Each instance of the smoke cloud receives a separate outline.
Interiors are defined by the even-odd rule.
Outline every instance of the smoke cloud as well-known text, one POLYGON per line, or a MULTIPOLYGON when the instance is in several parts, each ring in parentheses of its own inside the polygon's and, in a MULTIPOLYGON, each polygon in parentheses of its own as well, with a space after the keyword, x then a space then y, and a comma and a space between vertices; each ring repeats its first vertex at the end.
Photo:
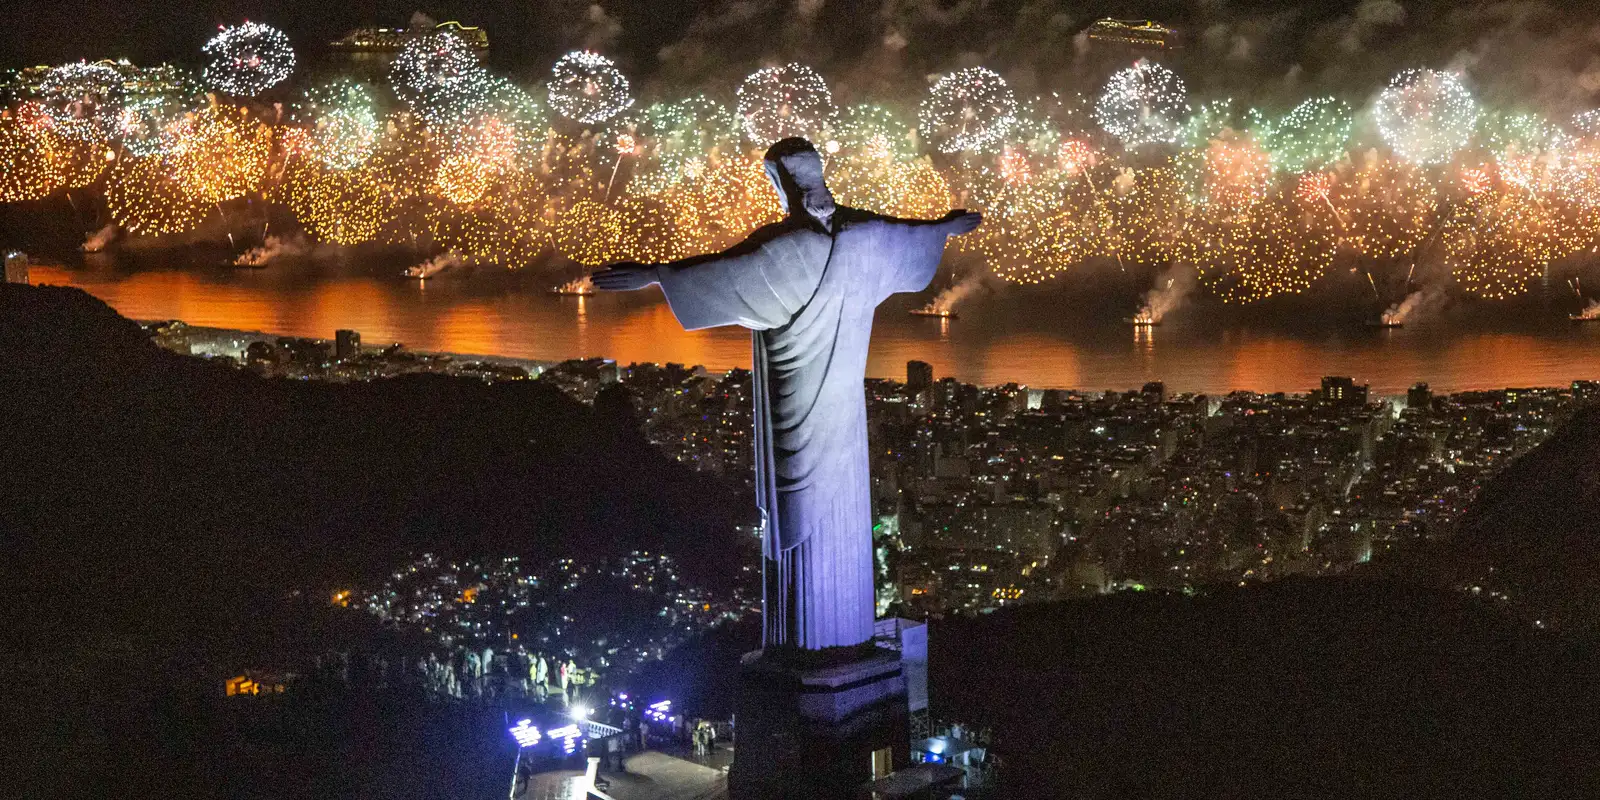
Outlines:
POLYGON ((312 244, 302 235, 284 237, 269 235, 261 245, 250 249, 239 255, 233 263, 238 266, 261 267, 284 258, 303 258, 312 254, 312 244))
POLYGON ((1167 273, 1165 280, 1158 279, 1157 286, 1146 293, 1142 307, 1135 320, 1158 323, 1182 305, 1196 287, 1196 276, 1192 270, 1185 268, 1175 268, 1167 273))
POLYGON ((948 315, 954 313, 956 306, 982 288, 984 284, 984 275, 979 274, 968 276, 950 287, 942 291, 925 306, 923 310, 927 312, 948 315))
POLYGON ((112 242, 116 239, 119 229, 114 223, 109 223, 102 228, 86 235, 86 239, 81 247, 82 251, 88 253, 97 253, 102 251, 112 242))
POLYGON ((1443 310, 1447 302, 1447 293, 1441 287, 1427 287, 1412 293, 1393 305, 1382 314, 1382 322, 1387 325, 1413 323, 1432 316, 1443 310))
POLYGON ((405 272, 405 276, 422 279, 431 278, 451 269, 457 269, 465 265, 466 261, 460 253, 452 250, 434 257, 418 265, 408 268, 405 272))

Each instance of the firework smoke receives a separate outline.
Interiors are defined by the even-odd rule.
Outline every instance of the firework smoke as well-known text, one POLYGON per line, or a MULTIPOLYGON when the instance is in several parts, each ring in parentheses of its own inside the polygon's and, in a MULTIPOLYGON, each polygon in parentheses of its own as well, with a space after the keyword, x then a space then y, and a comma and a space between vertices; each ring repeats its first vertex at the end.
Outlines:
POLYGON ((1442 310, 1446 296, 1442 289, 1430 287, 1413 292, 1383 312, 1381 319, 1384 325, 1394 325, 1417 321, 1442 310))
POLYGON ((119 228, 113 223, 109 223, 97 231, 88 233, 81 247, 82 251, 88 253, 99 253, 116 238, 119 228))
POLYGON ((945 316, 953 314, 956 306, 983 286, 982 276, 970 276, 943 291, 929 302, 922 310, 927 313, 945 316))
POLYGON ((1181 306, 1195 286, 1195 277, 1192 271, 1185 269, 1179 269, 1163 282, 1158 280, 1158 285, 1145 294, 1143 306, 1136 316, 1135 321, 1153 324, 1161 322, 1163 318, 1181 306))
POLYGON ((453 250, 434 257, 418 265, 406 269, 404 275, 411 278, 428 279, 436 276, 446 271, 464 266, 465 260, 460 253, 453 250))
POLYGON ((260 246, 247 250, 236 258, 234 262, 235 266, 262 267, 282 258, 304 257, 310 254, 312 248, 309 242, 302 236, 288 237, 268 236, 260 246))
POLYGON ((595 293, 594 285, 591 276, 585 275, 566 282, 552 289, 555 294, 562 295, 587 296, 595 293))

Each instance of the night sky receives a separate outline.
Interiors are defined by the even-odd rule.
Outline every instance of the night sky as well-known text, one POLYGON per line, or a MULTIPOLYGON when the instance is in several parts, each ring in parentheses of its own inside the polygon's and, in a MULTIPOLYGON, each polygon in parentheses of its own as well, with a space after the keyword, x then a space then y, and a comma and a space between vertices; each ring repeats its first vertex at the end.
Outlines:
POLYGON ((1057 0, 752 0, 628 0, 593 4, 578 0, 418 3, 413 0, 266 0, 148 0, 144 2, 20 0, 0 35, 0 64, 15 66, 122 55, 138 62, 197 63, 200 48, 220 24, 253 19, 285 29, 306 61, 315 61, 324 42, 362 24, 403 25, 419 10, 434 18, 488 27, 493 66, 516 79, 536 80, 562 52, 585 46, 609 54, 643 89, 724 91, 761 64, 799 59, 823 72, 843 100, 920 90, 934 74, 977 63, 997 69, 1020 91, 1090 90, 1104 80, 1109 65, 1132 57, 1091 46, 1081 32, 1099 17, 1155 18, 1180 29, 1189 47, 1163 57, 1182 74, 1193 92, 1270 105, 1328 91, 1356 101, 1377 91, 1394 72, 1413 65, 1464 70, 1488 102, 1528 104, 1557 115, 1592 108, 1600 91, 1600 17, 1593 2, 1390 0, 1332 0, 1326 3, 1240 2, 1236 0, 1062 3, 1057 0))

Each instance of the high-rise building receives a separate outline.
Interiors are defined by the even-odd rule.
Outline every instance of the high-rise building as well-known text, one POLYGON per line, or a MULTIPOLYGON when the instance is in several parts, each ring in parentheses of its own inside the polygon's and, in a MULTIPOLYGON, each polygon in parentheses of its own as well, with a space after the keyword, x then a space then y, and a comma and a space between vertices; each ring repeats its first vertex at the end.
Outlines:
POLYGON ((931 386, 935 379, 932 364, 918 360, 907 361, 907 378, 906 383, 909 390, 917 391, 931 386))
POLYGON ((1572 382, 1573 396, 1581 402, 1588 403, 1600 401, 1600 382, 1588 380, 1576 380, 1572 382))
POLYGON ((4 281, 8 283, 29 284, 29 260, 27 254, 17 251, 11 251, 6 254, 4 265, 4 281))
POLYGON ((1342 376, 1329 376, 1322 379, 1321 397, 1326 402, 1337 405, 1352 405, 1357 406, 1366 404, 1368 395, 1368 385, 1356 385, 1350 377, 1342 376))
POLYGON ((1164 383, 1159 381, 1145 383, 1140 392, 1146 396, 1154 399, 1158 402, 1165 402, 1166 398, 1166 393, 1164 383))
POLYGON ((356 357, 361 351, 361 338, 359 332, 347 329, 336 330, 336 337, 335 356, 337 360, 343 361, 356 357))
POLYGON ((1407 407, 1411 409, 1425 409, 1430 406, 1432 398, 1431 390, 1427 383, 1417 383, 1408 390, 1407 397, 1407 407))

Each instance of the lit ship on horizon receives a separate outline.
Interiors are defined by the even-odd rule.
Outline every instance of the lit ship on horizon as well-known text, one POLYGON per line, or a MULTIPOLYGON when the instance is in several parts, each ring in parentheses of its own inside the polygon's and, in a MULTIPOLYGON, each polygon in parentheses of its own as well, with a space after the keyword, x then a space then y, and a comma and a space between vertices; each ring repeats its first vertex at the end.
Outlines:
POLYGON ((586 275, 551 288, 550 294, 558 296, 574 296, 583 297, 595 295, 595 290, 591 278, 586 275))
POLYGON ((958 315, 951 309, 938 306, 933 303, 923 307, 911 309, 908 313, 913 316, 928 317, 944 319, 957 319, 958 315))
POLYGON ((1155 315, 1151 308, 1146 307, 1133 317, 1127 318, 1124 321, 1137 327, 1152 327, 1161 325, 1161 319, 1155 315))

